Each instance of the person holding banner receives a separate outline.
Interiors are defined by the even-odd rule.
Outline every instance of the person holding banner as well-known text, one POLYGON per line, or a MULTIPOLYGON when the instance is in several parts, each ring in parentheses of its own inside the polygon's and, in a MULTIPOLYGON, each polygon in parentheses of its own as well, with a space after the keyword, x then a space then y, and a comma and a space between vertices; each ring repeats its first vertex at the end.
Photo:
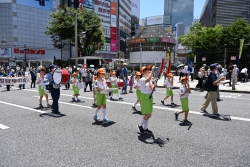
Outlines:
POLYGON ((38 90, 40 99, 39 100, 39 108, 43 108, 42 101, 43 96, 45 96, 47 104, 47 107, 50 108, 51 108, 51 107, 50 103, 49 105, 48 94, 45 87, 45 83, 43 82, 45 78, 46 69, 45 68, 41 68, 40 72, 40 76, 37 78, 36 83, 37 85, 38 83, 38 90))
POLYGON ((52 113, 56 114, 60 114, 59 109, 58 100, 59 102, 60 92, 60 87, 58 88, 54 88, 54 84, 55 84, 53 77, 53 74, 55 69, 55 65, 53 64, 52 63, 49 67, 50 71, 46 76, 46 77, 45 81, 47 82, 48 80, 48 88, 51 94, 53 102, 52 105, 52 113))
POLYGON ((155 68, 155 66, 152 67, 152 71, 150 73, 150 71, 147 67, 143 66, 142 68, 141 66, 140 72, 143 76, 140 80, 140 85, 141 94, 140 99, 142 114, 144 116, 139 124, 137 125, 141 134, 147 133, 149 134, 153 134, 153 132, 148 129, 149 120, 153 111, 153 97, 151 97, 153 91, 156 84, 154 86, 151 81, 155 68))
MULTIPOLYGON (((17 74, 17 75, 22 77, 25 76, 25 73, 22 68, 21 70, 19 66, 19 70, 17 74)), ((25 84, 19 84, 19 88, 21 89, 21 88, 25 89, 25 84)))
MULTIPOLYGON (((8 77, 6 78, 13 77, 13 75, 12 71, 9 71, 9 69, 6 69, 5 74, 4 72, 3 77, 8 77)), ((10 91, 10 85, 6 85, 7 91, 10 91)))

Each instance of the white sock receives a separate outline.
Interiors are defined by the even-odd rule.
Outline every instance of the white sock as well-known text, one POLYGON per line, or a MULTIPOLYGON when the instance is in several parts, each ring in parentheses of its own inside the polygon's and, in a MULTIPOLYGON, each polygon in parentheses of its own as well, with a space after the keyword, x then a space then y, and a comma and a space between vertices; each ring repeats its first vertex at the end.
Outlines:
POLYGON ((139 126, 143 126, 145 123, 147 121, 142 118, 141 122, 140 122, 139 126))
POLYGON ((118 96, 119 99, 121 97, 119 93, 117 94, 118 96))
POLYGON ((148 125, 149 121, 148 119, 146 122, 145 120, 144 129, 144 130, 148 129, 148 125))
POLYGON ((107 118, 106 117, 106 109, 107 108, 103 109, 103 119, 107 118))
POLYGON ((74 94, 72 97, 73 98, 75 98, 74 94))
POLYGON ((95 112, 95 115, 97 115, 99 110, 98 107, 95 112))
POLYGON ((136 101, 133 106, 134 107, 137 105, 138 101, 136 101))
POLYGON ((78 100, 77 96, 76 99, 75 97, 76 101, 78 100))

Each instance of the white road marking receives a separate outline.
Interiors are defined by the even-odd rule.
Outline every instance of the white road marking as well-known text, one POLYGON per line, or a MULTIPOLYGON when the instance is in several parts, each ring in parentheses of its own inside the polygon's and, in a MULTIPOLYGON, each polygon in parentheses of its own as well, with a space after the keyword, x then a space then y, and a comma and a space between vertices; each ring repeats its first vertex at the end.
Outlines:
MULTIPOLYGON (((153 108, 164 110, 175 111, 180 111, 180 109, 169 108, 157 106, 153 106, 153 108)), ((132 106, 134 103, 121 101, 111 101, 107 100, 107 102, 112 103, 116 103, 130 105, 132 106)), ((248 118, 244 118, 231 116, 232 121, 233 120, 237 120, 250 122, 250 119, 248 118)), ((71 104, 72 103, 58 102, 60 103, 68 105, 70 105, 86 108, 92 108, 90 107, 81 105, 71 104)), ((194 114, 199 115, 203 115, 203 113, 201 113, 198 111, 190 111, 188 112, 194 114)), ((83 98, 93 100, 93 98, 89 97, 80 96, 78 97, 83 98)), ((71 97, 72 95, 65 94, 61 94, 59 95, 65 96, 69 96, 71 97)), ((39 91, 33 90, 29 90, 25 89, 24 90, 37 92, 39 91)), ((0 102, 1 104, 1 100, 0 102)))
POLYGON ((6 129, 10 128, 2 124, 0 124, 0 129, 4 129, 2 130, 6 129))

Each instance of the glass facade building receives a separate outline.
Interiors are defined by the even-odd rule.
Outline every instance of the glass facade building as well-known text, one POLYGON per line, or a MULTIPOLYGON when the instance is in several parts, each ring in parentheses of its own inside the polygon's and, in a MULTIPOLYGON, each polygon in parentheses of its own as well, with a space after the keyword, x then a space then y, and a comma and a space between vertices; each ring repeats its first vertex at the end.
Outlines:
POLYGON ((213 26, 218 25, 227 26, 234 22, 238 19, 244 18, 248 20, 248 23, 250 23, 250 0, 207 0, 205 4, 200 18, 200 22, 202 26, 211 27, 215 27, 213 26))
POLYGON ((195 0, 164 0, 164 14, 165 16, 169 16, 171 17, 171 21, 172 25, 174 25, 178 22, 182 22, 185 24, 192 25, 193 19, 194 1, 195 0))

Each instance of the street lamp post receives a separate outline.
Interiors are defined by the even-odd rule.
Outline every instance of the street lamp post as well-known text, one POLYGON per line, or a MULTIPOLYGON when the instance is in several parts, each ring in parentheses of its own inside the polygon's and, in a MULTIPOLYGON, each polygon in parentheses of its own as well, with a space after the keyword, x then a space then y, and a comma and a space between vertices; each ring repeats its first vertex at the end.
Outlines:
POLYGON ((77 27, 77 13, 74 13, 75 17, 75 28, 74 26, 75 30, 75 65, 77 68, 78 64, 78 43, 77 36, 78 38, 77 27))
POLYGON ((142 47, 140 42, 140 69, 142 66, 142 47))
POLYGON ((24 48, 25 58, 25 69, 27 67, 27 63, 26 52, 27 51, 30 49, 26 48, 26 44, 24 44, 24 48))

